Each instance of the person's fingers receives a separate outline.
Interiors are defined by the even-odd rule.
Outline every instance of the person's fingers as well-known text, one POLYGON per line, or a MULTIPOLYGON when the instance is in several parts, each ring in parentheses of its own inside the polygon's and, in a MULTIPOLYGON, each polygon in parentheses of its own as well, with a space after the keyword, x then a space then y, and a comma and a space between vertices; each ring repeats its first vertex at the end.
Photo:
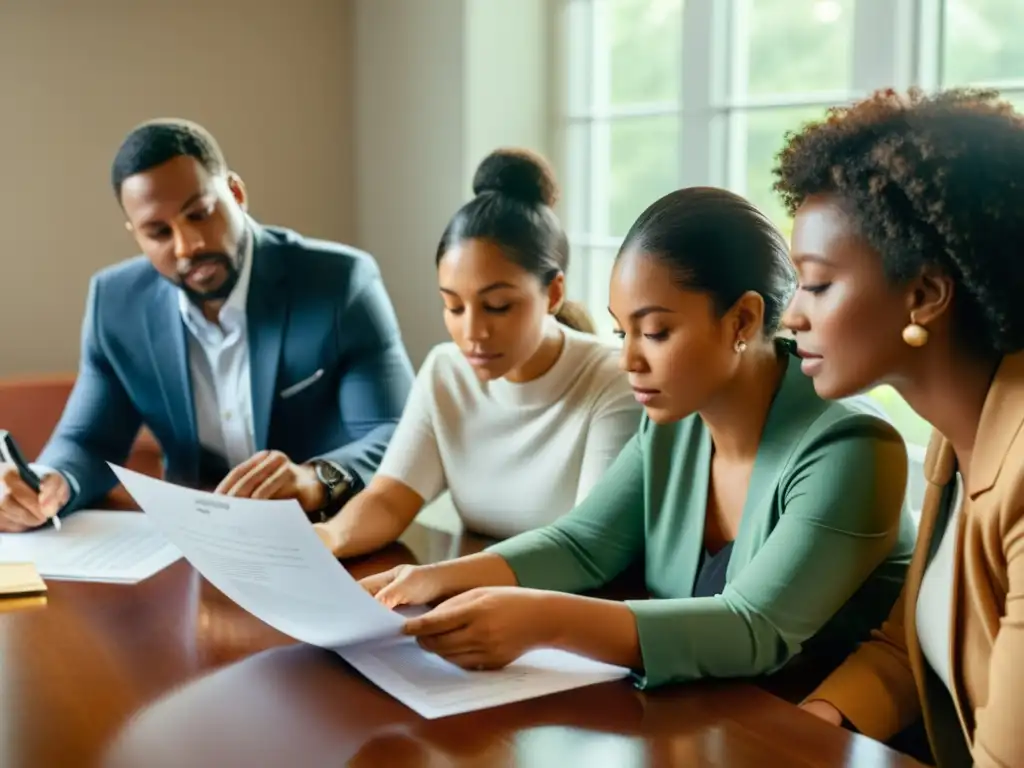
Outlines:
POLYGON ((30 529, 26 526, 6 517, 4 509, 0 505, 0 533, 20 533, 30 529))
POLYGON ((250 497, 256 499, 273 499, 288 484, 292 476, 289 463, 285 462, 280 465, 265 478, 251 493, 250 497))
POLYGON ((6 488, 6 494, 0 493, 0 497, 10 502, 8 516, 20 523, 29 527, 35 527, 45 522, 46 518, 41 511, 39 501, 39 495, 21 479, 15 470, 12 477, 10 472, 5 472, 3 478, 3 484, 6 488))
POLYGON ((65 479, 57 473, 52 473, 45 476, 42 480, 39 498, 40 510, 44 517, 48 519, 56 515, 67 502, 70 495, 70 489, 65 479))
POLYGON ((403 630, 404 634, 420 637, 446 633, 464 627, 469 623, 471 616, 467 610, 457 606, 453 608, 446 603, 420 616, 409 619, 405 622, 403 630))
POLYGON ((486 650, 471 627, 462 627, 452 631, 434 635, 426 635, 416 638, 419 645, 429 651, 446 657, 470 653, 478 653, 486 650))
POLYGON ((230 490, 239 483, 242 478, 255 466, 259 464, 263 458, 263 454, 256 454, 233 468, 228 473, 215 488, 214 493, 227 495, 230 490))
POLYGON ((16 466, 10 463, 0 463, 0 495, 13 482, 20 480, 20 474, 16 466))
POLYGON ((40 525, 32 515, 14 500, 10 498, 0 506, 0 519, 6 527, 12 530, 20 531, 36 527, 40 525))
POLYGON ((382 591, 396 580, 396 569, 392 569, 387 571, 364 578, 358 583, 372 595, 380 599, 382 591))
POLYGON ((468 651, 468 652, 449 654, 437 654, 449 662, 469 671, 483 671, 501 669, 506 665, 494 659, 486 651, 468 651))
POLYGON ((429 571, 419 568, 404 568, 376 594, 377 599, 386 606, 393 609, 403 605, 421 605, 432 600, 437 590, 429 571))
POLYGON ((8 493, 0 504, 0 519, 6 524, 23 530, 29 528, 39 527, 46 519, 41 519, 24 507, 18 499, 8 493))
POLYGON ((227 495, 245 498, 251 497, 253 491, 283 463, 289 461, 284 454, 277 452, 271 452, 253 465, 241 478, 236 484, 228 489, 227 495))
POLYGON ((409 579, 408 570, 400 567, 379 575, 374 594, 378 600, 389 607, 395 607, 392 603, 397 599, 401 599, 404 592, 403 588, 408 586, 409 579))
POLYGON ((375 593, 373 593, 377 600, 386 607, 390 609, 394 609, 408 603, 408 597, 403 590, 402 584, 396 580, 388 584, 375 593))

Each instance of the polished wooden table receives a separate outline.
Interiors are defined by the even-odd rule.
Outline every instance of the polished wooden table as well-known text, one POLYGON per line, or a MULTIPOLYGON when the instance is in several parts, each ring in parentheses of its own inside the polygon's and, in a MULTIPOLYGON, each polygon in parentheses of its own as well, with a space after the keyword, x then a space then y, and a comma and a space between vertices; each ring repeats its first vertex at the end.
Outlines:
MULTIPOLYGON (((369 684, 331 652, 295 643, 244 612, 182 561, 136 586, 51 582, 46 606, 0 611, 0 764, 3 768, 269 766, 541 766, 731 766, 910 766, 918 763, 876 742, 821 723, 781 698, 796 689, 784 682, 718 681, 640 693, 624 680, 446 719, 427 721, 369 684)), ((398 546, 347 566, 358 578, 403 562, 430 562, 480 548, 480 541, 413 526, 398 546)))

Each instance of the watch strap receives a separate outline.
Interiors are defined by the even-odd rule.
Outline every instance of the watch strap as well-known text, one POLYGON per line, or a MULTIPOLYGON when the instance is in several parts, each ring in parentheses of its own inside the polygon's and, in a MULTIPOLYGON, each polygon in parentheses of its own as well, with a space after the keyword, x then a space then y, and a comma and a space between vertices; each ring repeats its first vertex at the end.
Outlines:
POLYGON ((345 467, 331 460, 325 459, 315 459, 310 462, 314 467, 318 478, 325 489, 325 501, 323 506, 315 512, 319 515, 320 522, 327 522, 358 490, 356 476, 345 467), (331 482, 325 478, 329 473, 338 477, 337 482, 331 482))

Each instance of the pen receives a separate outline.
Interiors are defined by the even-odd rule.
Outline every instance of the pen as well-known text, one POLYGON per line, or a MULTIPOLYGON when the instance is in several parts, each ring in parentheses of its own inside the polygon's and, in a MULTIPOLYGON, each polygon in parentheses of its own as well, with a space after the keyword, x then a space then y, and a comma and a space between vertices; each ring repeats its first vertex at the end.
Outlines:
MULTIPOLYGON (((15 465, 21 478, 37 495, 41 488, 41 481, 37 474, 31 469, 9 431, 0 429, 0 460, 15 465)), ((55 513, 51 520, 56 531, 61 530, 61 522, 55 513)))

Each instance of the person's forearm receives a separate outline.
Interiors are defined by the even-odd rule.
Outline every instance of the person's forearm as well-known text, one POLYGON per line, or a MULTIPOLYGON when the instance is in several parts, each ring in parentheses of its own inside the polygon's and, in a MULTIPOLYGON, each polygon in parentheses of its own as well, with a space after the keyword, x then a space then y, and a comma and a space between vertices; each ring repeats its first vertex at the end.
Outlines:
POLYGON ((593 659, 639 671, 644 668, 635 616, 625 603, 560 593, 552 593, 545 600, 544 620, 550 623, 551 644, 555 647, 593 659))
POLYGON ((392 509, 386 500, 375 497, 364 492, 353 499, 332 519, 323 525, 331 534, 333 542, 332 549, 334 556, 342 559, 370 553, 388 545, 396 540, 408 526, 409 520, 392 509))
POLYGON ((506 587, 519 586, 515 574, 504 558, 494 554, 483 552, 421 567, 436 575, 442 594, 438 597, 447 598, 480 587, 506 587))

